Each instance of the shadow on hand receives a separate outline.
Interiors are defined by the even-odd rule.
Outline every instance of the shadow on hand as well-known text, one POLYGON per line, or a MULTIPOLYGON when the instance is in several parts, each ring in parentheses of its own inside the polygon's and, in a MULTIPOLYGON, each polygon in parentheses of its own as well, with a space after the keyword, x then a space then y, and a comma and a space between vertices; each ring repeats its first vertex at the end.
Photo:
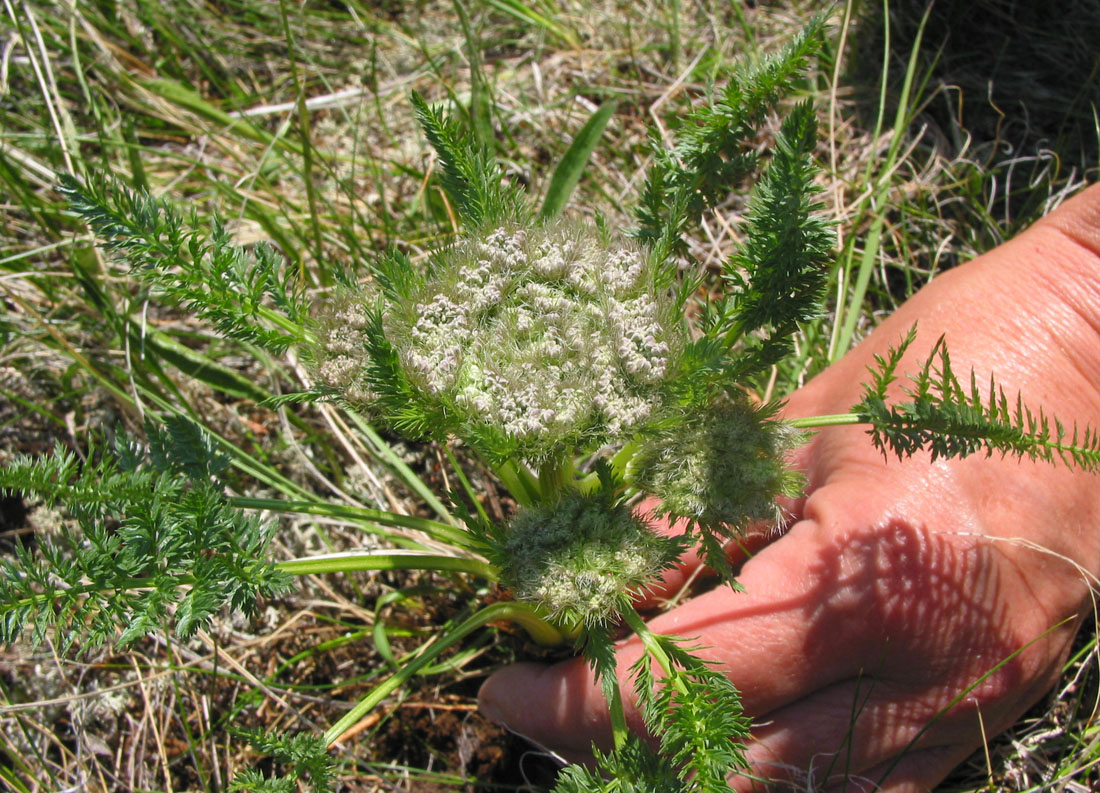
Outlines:
MULTIPOLYGON (((829 534, 820 528, 780 540, 777 546, 794 541, 784 552, 787 566, 779 575, 766 567, 767 577, 753 576, 752 562, 746 566, 747 593, 729 598, 734 610, 676 624, 683 636, 722 637, 733 624, 750 647, 759 634, 755 657, 771 659, 769 664, 752 665, 730 660, 730 673, 762 735, 770 735, 768 723, 785 724, 784 714, 799 713, 797 732, 777 741, 801 741, 805 761, 833 757, 840 767, 867 768, 909 750, 960 744, 978 746, 983 733, 977 709, 987 731, 1001 730, 1049 685, 1049 651, 1020 651, 1050 627, 1045 614, 1021 620, 1011 609, 1023 575, 996 544, 979 538, 932 531, 895 518, 877 528, 829 534), (785 630, 767 630, 777 623, 785 630)), ((720 650, 709 653, 725 661, 720 650)), ((758 559, 769 563, 766 551, 758 559)))

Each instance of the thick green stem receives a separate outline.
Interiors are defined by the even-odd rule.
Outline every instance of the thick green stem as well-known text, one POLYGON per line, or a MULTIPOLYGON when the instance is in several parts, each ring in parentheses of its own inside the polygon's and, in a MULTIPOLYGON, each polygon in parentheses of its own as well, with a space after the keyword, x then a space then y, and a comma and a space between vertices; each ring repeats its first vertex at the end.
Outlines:
POLYGON ((510 602, 493 604, 481 610, 444 635, 439 636, 423 650, 421 654, 388 679, 378 686, 326 732, 323 737, 327 745, 331 745, 375 707, 435 659, 444 651, 475 630, 497 620, 510 620, 519 623, 534 636, 536 630, 556 634, 560 643, 562 637, 555 629, 535 614, 530 608, 518 603, 510 602))
POLYGON ((624 620, 641 640, 648 654, 655 660, 665 673, 667 679, 671 680, 681 694, 687 694, 687 688, 680 674, 675 670, 669 657, 662 646, 659 635, 652 632, 638 613, 632 609, 628 609, 624 614, 624 620))
POLYGON ((833 426, 852 425, 869 423, 864 417, 855 413, 846 413, 842 414, 835 414, 815 416, 785 420, 788 425, 799 429, 808 429, 833 426))
POLYGON ((559 647, 575 637, 549 622, 533 608, 525 603, 513 602, 506 604, 512 608, 505 618, 522 627, 535 642, 546 647, 559 647))
POLYGON ((499 580, 499 572, 492 565, 476 559, 443 555, 388 551, 371 553, 340 553, 278 562, 274 565, 278 570, 293 575, 326 574, 364 570, 406 570, 417 569, 467 573, 493 581, 499 580))
POLYGON ((538 478, 540 493, 540 500, 544 503, 553 501, 571 479, 575 470, 573 458, 569 455, 550 460, 538 468, 538 478))
POLYGON ((520 462, 508 461, 500 465, 494 467, 494 473, 520 505, 524 507, 531 507, 539 503, 541 499, 541 490, 538 479, 520 462))

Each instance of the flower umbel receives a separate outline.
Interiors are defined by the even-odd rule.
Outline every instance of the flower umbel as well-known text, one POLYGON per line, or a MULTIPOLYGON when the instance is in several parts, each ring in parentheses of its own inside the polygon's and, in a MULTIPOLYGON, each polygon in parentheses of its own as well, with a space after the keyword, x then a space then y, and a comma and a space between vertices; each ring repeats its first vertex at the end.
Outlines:
POLYGON ((319 332, 320 344, 316 353, 318 360, 316 370, 317 380, 324 386, 343 395, 346 400, 353 403, 369 403, 375 398, 362 363, 364 356, 369 354, 369 341, 367 329, 371 319, 363 300, 356 296, 345 296, 332 305, 319 332))
POLYGON ((520 599, 536 603, 566 628, 604 625, 630 606, 630 600, 673 564, 685 548, 680 539, 661 535, 623 503, 612 504, 604 493, 586 494, 570 488, 554 503, 523 510, 516 515, 489 556, 500 566, 502 582, 520 599))
POLYGON ((637 488, 660 497, 659 514, 687 520, 706 531, 727 537, 742 531, 752 522, 778 519, 775 498, 780 495, 797 496, 803 486, 802 476, 786 467, 785 454, 800 443, 801 434, 786 424, 772 419, 773 407, 752 405, 745 395, 721 399, 702 414, 688 417, 671 431, 658 436, 645 445, 632 461, 631 480, 637 488))
MULTIPOLYGON (((558 223, 534 228, 500 227, 486 236, 466 239, 434 255, 429 274, 386 307, 381 326, 409 385, 433 415, 446 416, 446 428, 496 458, 519 457, 532 462, 571 453, 578 448, 618 440, 647 420, 661 400, 661 391, 682 343, 680 317, 669 296, 655 285, 653 270, 645 252, 627 244, 609 245, 592 230, 571 224, 558 223)), ((350 361, 358 331, 351 303, 335 308, 318 377, 354 403, 360 399, 348 389, 371 393, 350 361)))

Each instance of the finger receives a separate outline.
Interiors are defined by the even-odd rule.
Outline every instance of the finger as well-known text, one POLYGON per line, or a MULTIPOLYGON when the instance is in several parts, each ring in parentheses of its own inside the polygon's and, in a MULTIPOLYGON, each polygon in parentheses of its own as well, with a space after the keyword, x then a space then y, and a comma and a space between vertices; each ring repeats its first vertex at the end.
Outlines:
MULTIPOLYGON (((762 718, 753 731, 753 740, 745 753, 755 778, 790 781, 813 777, 818 789, 830 780, 867 776, 869 770, 880 766, 888 758, 909 756, 914 752, 946 746, 977 745, 982 736, 975 708, 968 704, 945 710, 941 702, 947 695, 939 690, 921 695, 879 679, 864 678, 835 684, 762 718)), ((752 790, 752 783, 744 780, 734 786, 739 790, 752 790)))
POLYGON ((954 744, 909 752, 897 761, 885 762, 860 774, 854 774, 830 784, 824 788, 825 793, 926 793, 931 790, 971 755, 976 747, 968 744, 954 744))
MULTIPOLYGON (((556 753, 569 762, 591 762, 593 743, 604 751, 610 750, 611 736, 607 704, 589 669, 581 658, 549 666, 530 663, 520 663, 497 670, 483 684, 479 692, 479 707, 487 718, 556 753)), ((619 652, 620 668, 639 657, 638 643, 631 643, 619 652)), ((644 725, 628 699, 624 703, 632 729, 644 734, 644 725)))
MULTIPOLYGON (((768 713, 811 691, 856 675, 860 656, 858 634, 863 627, 856 622, 822 631, 809 613, 828 585, 807 572, 807 565, 826 552, 810 526, 804 524, 794 528, 789 537, 762 550, 744 569, 745 592, 736 593, 725 586, 702 595, 651 621, 654 632, 687 637, 705 649, 700 654, 735 672, 735 682, 743 693, 744 705, 748 713, 768 713)), ((568 756, 585 755, 593 742, 605 747, 610 733, 607 706, 587 666, 579 659, 548 667, 524 664, 499 670, 485 683, 479 696, 488 715, 517 731, 568 756)), ((618 676, 624 691, 629 722, 641 732, 641 722, 630 703, 629 668, 641 653, 641 642, 632 637, 617 648, 618 676)), ((822 571, 831 575, 832 564, 819 566, 822 571)))
MULTIPOLYGON (((859 675, 865 659, 882 655, 884 626, 899 614, 882 606, 881 579, 897 574, 905 584, 903 600, 925 605, 930 614, 938 598, 913 598, 925 570, 942 562, 939 545, 928 543, 918 530, 890 525, 882 531, 858 533, 858 543, 846 529, 849 509, 868 515, 882 514, 882 507, 874 502, 880 489, 866 485, 866 476, 851 486, 830 485, 814 494, 806 504, 807 519, 794 526, 785 538, 764 548, 744 566, 740 578, 745 591, 737 593, 724 586, 693 599, 649 623, 655 632, 683 637, 706 649, 699 653, 729 671, 742 696, 747 714, 768 714, 824 687, 859 675)), ((498 719, 543 745, 583 754, 594 740, 605 746, 609 731, 607 708, 588 668, 580 660, 537 670, 529 666, 498 672, 483 688, 483 700, 498 719)), ((618 648, 618 673, 629 709, 629 667, 640 654, 640 641, 631 638, 618 648)), ((902 644, 890 652, 906 661, 902 644)))
MULTIPOLYGON (((673 568, 665 571, 659 580, 642 592, 635 602, 635 607, 642 610, 656 607, 668 607, 676 604, 687 598, 694 587, 714 575, 713 571, 704 563, 698 546, 693 546, 684 553, 673 568)), ((725 548, 732 569, 736 572, 746 561, 779 536, 776 532, 763 526, 760 530, 737 537, 727 542, 725 548)))

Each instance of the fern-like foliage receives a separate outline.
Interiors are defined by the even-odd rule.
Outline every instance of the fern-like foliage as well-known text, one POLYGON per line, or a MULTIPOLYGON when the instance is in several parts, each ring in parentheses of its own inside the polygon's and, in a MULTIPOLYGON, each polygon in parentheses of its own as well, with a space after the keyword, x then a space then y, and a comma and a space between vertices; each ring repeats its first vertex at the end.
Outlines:
POLYGON ((133 272, 158 294, 208 320, 224 335, 259 345, 276 353, 305 340, 309 307, 299 279, 275 249, 265 243, 246 248, 232 244, 231 235, 215 217, 210 228, 199 228, 194 216, 188 225, 173 207, 142 192, 134 192, 107 178, 95 177, 83 182, 69 175, 62 176, 59 190, 66 195, 73 210, 87 223, 101 245, 131 267, 133 272))
POLYGON ((817 15, 778 55, 765 59, 755 67, 737 71, 714 102, 692 114, 679 132, 678 144, 670 152, 655 140, 653 146, 654 162, 648 173, 636 214, 639 222, 635 235, 653 250, 659 262, 687 251, 682 235, 687 226, 729 194, 730 189, 756 170, 758 159, 751 143, 766 115, 793 87, 811 54, 816 50, 818 36, 824 24, 825 15, 817 15))
POLYGON ((688 793, 691 789, 680 777, 673 766, 664 758, 655 752, 638 736, 631 734, 623 747, 606 755, 594 749, 596 766, 592 768, 580 765, 570 765, 563 769, 559 775, 552 793, 688 793))
POLYGON ((792 348, 792 337, 799 324, 817 315, 835 239, 827 222, 818 213, 823 206, 814 199, 821 189, 813 180, 818 170, 812 158, 817 139, 815 111, 810 101, 798 104, 784 120, 770 165, 750 197, 746 241, 724 266, 729 295, 719 304, 720 326, 715 329, 728 345, 757 331, 768 331, 743 351, 731 375, 738 381, 781 360, 792 348))
POLYGON ((20 493, 49 505, 61 504, 70 518, 53 537, 39 537, 36 551, 20 545, 12 557, 0 560, 0 641, 9 644, 26 635, 35 645, 54 632, 64 652, 75 646, 90 649, 111 641, 124 648, 149 633, 173 624, 177 635, 186 639, 205 626, 224 607, 251 613, 260 599, 287 590, 290 579, 266 560, 272 527, 231 507, 215 479, 226 464, 205 435, 185 419, 171 419, 164 428, 150 427, 147 448, 124 442, 91 451, 92 462, 82 463, 70 452, 58 446, 52 455, 36 458, 20 456, 0 471, 0 491, 20 493))
POLYGON ((477 141, 473 133, 445 114, 441 108, 430 106, 418 93, 412 92, 411 100, 426 137, 438 156, 442 170, 440 182, 469 231, 486 230, 508 223, 530 220, 531 210, 522 192, 507 182, 493 152, 477 141))
POLYGON ((248 769, 238 773, 229 786, 231 793, 242 791, 249 793, 293 793, 300 789, 300 782, 305 782, 314 793, 328 793, 333 790, 335 778, 334 764, 322 737, 305 734, 265 733, 261 731, 238 731, 239 736, 247 739, 253 747, 286 768, 286 775, 268 777, 256 769, 248 769))
POLYGON ((648 730, 660 739, 661 754, 676 770, 686 790, 692 793, 727 793, 729 775, 746 768, 743 742, 749 738, 749 720, 743 713, 738 692, 724 673, 681 646, 683 640, 650 632, 645 638, 648 651, 634 666, 635 694, 648 730), (652 668, 654 654, 658 657, 665 672, 664 678, 656 680, 652 668))
POLYGON ((877 368, 872 370, 873 380, 864 386, 864 397, 852 410, 861 420, 872 425, 868 431, 875 446, 886 455, 891 451, 901 459, 922 450, 930 452, 933 460, 940 458, 965 457, 976 452, 995 453, 1051 463, 1059 461, 1089 472, 1100 472, 1100 435, 1090 427, 1081 428, 1075 423, 1069 431, 1062 422, 1041 410, 1036 413, 1024 404, 1020 395, 1013 399, 991 378, 984 396, 972 372, 968 388, 963 386, 953 370, 944 338, 939 339, 917 373, 910 376, 912 383, 902 389, 908 400, 887 404, 887 389, 896 379, 896 370, 916 334, 915 326, 900 345, 885 356, 876 356, 877 368))

